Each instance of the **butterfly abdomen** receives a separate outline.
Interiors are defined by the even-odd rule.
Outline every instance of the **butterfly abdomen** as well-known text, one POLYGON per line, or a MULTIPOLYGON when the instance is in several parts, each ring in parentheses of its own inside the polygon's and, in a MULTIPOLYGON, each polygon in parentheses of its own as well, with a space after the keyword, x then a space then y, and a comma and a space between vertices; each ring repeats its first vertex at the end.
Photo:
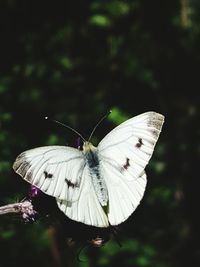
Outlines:
POLYGON ((99 164, 99 159, 97 150, 90 150, 85 154, 86 160, 86 161, 88 165, 94 188, 96 194, 99 201, 102 206, 107 206, 108 202, 108 193, 105 181, 101 175, 99 164))

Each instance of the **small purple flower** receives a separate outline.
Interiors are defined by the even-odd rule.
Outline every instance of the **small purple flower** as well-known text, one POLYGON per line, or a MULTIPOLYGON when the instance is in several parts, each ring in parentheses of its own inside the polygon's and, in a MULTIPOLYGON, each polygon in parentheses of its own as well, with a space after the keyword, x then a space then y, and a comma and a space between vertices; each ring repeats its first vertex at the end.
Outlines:
POLYGON ((81 145, 81 140, 79 136, 76 140, 76 146, 79 150, 81 145))
POLYGON ((33 185, 31 185, 31 191, 30 189, 31 193, 30 191, 30 196, 33 198, 38 196, 40 192, 40 190, 36 187, 33 185))
POLYGON ((20 203, 19 204, 19 209, 21 213, 22 217, 23 218, 25 222, 35 221, 35 217, 37 213, 34 209, 32 204, 30 200, 26 200, 20 203))

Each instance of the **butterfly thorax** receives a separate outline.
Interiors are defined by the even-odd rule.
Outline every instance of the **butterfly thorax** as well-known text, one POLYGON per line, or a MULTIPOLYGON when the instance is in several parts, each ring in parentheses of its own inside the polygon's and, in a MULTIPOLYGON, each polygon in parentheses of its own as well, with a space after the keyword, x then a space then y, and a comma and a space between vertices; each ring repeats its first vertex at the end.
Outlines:
POLYGON ((85 153, 89 153, 87 152, 93 151, 97 149, 96 147, 92 145, 93 144, 87 141, 85 143, 84 141, 83 148, 83 152, 85 153))
POLYGON ((89 142, 85 142, 83 145, 83 152, 86 160, 86 164, 88 165, 91 178, 92 178, 92 183, 94 187, 95 192, 99 201, 102 206, 107 206, 108 202, 108 193, 105 181, 101 174, 100 167, 100 162, 98 154, 98 149, 95 147, 89 142))

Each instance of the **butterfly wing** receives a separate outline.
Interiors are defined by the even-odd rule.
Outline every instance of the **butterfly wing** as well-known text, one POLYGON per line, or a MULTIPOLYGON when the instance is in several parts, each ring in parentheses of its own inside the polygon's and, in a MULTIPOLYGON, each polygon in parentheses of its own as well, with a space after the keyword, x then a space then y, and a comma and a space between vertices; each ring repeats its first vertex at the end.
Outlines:
POLYGON ((67 216, 71 219, 77 221, 90 225, 102 227, 108 227, 108 219, 101 206, 98 200, 93 187, 88 167, 85 162, 85 160, 82 152, 75 148, 60 146, 48 146, 32 149, 24 152, 19 155, 13 165, 14 170, 27 181, 37 187, 45 193, 56 198, 58 206, 64 213, 67 216))
POLYGON ((79 201, 71 202, 67 201, 58 199, 57 200, 58 207, 62 210, 64 214, 73 220, 97 227, 108 227, 109 225, 108 218, 101 205, 97 198, 92 182, 89 171, 88 166, 86 165, 83 172, 82 177, 82 181, 83 181, 80 188, 80 196, 78 200, 79 201))
POLYGON ((81 179, 84 168, 85 163, 83 153, 77 149, 69 147, 61 146, 47 146, 45 147, 41 147, 29 150, 22 153, 17 157, 13 165, 13 169, 28 182, 37 187, 42 191, 47 194, 58 198, 70 201, 74 201, 79 198, 81 179))
POLYGON ((109 198, 109 205, 108 218, 111 225, 117 225, 126 220, 132 213, 135 210, 143 196, 146 185, 146 177, 144 170, 152 155, 154 148, 159 136, 164 120, 163 115, 153 112, 147 112, 126 121, 110 132, 99 144, 98 149, 101 166, 101 173, 107 185, 109 198))
POLYGON ((100 204, 94 189, 90 174, 89 167, 85 160, 83 152, 70 147, 56 146, 51 146, 38 148, 26 151, 19 155, 13 165, 14 170, 30 183, 41 189, 46 194, 56 197, 58 206, 69 218, 90 225, 101 227, 106 227, 110 225, 117 225, 126 220, 136 208, 142 198, 146 184, 146 177, 144 169, 152 154, 156 142, 160 133, 164 119, 163 115, 153 112, 148 112, 133 118, 121 124, 108 134, 99 144, 98 150, 100 173, 105 180, 109 196, 108 211, 107 215, 100 204))

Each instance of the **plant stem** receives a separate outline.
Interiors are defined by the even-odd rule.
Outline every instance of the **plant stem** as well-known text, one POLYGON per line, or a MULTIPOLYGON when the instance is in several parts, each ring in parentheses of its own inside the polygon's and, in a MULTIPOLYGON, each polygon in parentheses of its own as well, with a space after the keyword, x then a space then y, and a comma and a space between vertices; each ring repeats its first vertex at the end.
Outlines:
POLYGON ((10 204, 3 206, 0 207, 0 215, 2 215, 10 213, 17 213, 22 212, 22 206, 21 204, 23 203, 12 203, 14 204, 10 204))

